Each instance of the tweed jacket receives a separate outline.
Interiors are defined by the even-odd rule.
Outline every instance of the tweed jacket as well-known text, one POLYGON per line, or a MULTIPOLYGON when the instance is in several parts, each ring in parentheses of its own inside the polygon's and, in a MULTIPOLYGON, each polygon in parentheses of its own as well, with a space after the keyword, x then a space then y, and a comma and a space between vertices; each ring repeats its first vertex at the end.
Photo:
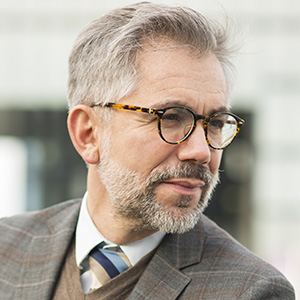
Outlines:
MULTIPOLYGON (((265 262, 259 259, 206 217, 203 215, 194 229, 184 234, 166 235, 134 289, 129 298, 130 300, 181 299, 256 299, 271 299, 290 300, 295 299, 293 288, 281 273, 265 262)), ((28 213, 10 218, 2 219, 0 223, 0 300, 18 299, 25 300, 45 300, 51 299, 68 249, 76 228, 80 204, 80 200, 71 200, 39 212, 28 213)))

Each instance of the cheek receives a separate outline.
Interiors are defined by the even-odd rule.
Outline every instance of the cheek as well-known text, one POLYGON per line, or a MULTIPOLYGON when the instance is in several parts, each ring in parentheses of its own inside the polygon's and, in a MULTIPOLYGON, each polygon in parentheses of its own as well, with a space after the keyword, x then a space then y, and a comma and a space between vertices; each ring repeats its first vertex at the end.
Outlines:
POLYGON ((218 171, 221 161, 223 151, 221 150, 212 150, 211 155, 211 160, 209 164, 210 171, 214 174, 216 174, 218 171))
POLYGON ((110 158, 116 161, 122 165, 122 166, 127 168, 138 173, 143 177, 147 177, 151 171, 164 162, 169 156, 171 152, 167 144, 160 139, 158 135, 153 137, 149 135, 144 134, 140 135, 132 133, 133 134, 120 134, 116 135, 111 141, 111 149, 109 155, 110 158))

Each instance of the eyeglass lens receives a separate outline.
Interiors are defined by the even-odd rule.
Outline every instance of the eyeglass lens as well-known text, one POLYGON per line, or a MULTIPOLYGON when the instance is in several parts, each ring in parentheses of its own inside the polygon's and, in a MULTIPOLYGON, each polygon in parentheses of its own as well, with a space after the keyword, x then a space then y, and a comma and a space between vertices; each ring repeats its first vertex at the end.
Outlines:
MULTIPOLYGON (((161 119, 161 133, 163 137, 167 142, 172 143, 176 143, 181 141, 191 134, 194 126, 194 117, 192 113, 188 110, 180 108, 169 108, 163 115, 161 119)), ((230 115, 225 113, 221 113, 211 117, 208 122, 206 130, 207 130, 207 138, 211 146, 215 148, 224 148, 229 145, 235 136, 237 128, 237 121, 234 117, 230 115)))

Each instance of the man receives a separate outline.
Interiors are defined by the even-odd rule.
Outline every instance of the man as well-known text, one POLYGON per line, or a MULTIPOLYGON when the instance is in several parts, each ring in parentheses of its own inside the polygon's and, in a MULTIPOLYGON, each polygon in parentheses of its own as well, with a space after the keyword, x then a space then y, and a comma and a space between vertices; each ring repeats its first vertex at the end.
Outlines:
POLYGON ((223 149, 231 143, 244 121, 229 112, 229 99, 232 67, 229 59, 232 52, 225 29, 205 19, 202 15, 188 8, 170 7, 148 3, 141 3, 115 10, 87 26, 78 37, 70 57, 69 102, 70 109, 68 127, 73 144, 88 166, 87 192, 82 201, 78 200, 68 201, 40 212, 31 213, 2 220, 0 224, 2 231, 0 249, 1 264, 0 273, 0 299, 235 299, 294 299, 294 289, 278 271, 252 254, 202 214, 218 179, 218 171, 223 149))

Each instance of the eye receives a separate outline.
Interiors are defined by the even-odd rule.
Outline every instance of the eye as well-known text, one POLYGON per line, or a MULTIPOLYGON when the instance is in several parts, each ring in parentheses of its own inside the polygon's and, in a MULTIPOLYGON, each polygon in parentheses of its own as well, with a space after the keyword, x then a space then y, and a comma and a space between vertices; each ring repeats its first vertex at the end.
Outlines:
POLYGON ((215 117, 210 120, 208 125, 211 130, 222 130, 223 126, 224 127, 226 120, 226 118, 224 117, 215 117))
POLYGON ((182 120, 179 114, 173 113, 169 113, 165 115, 164 115, 162 119, 162 126, 164 130, 173 130, 181 127, 182 125, 182 120))
POLYGON ((181 118, 179 114, 177 113, 166 113, 163 117, 163 118, 165 121, 174 122, 180 122, 181 120, 181 118))
POLYGON ((177 127, 182 125, 182 123, 185 123, 185 114, 181 109, 171 108, 173 109, 168 109, 165 113, 162 118, 163 125, 167 127, 177 127))

